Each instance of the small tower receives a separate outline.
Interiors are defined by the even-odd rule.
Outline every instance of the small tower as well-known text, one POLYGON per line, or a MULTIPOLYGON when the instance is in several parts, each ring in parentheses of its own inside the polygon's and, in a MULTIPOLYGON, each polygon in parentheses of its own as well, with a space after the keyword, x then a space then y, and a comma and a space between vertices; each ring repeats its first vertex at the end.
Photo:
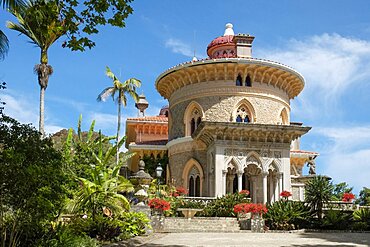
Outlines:
POLYGON ((148 100, 147 102, 146 98, 144 94, 142 94, 139 96, 139 100, 136 104, 135 102, 135 106, 139 111, 139 117, 144 117, 145 115, 145 109, 147 109, 149 105, 148 100))

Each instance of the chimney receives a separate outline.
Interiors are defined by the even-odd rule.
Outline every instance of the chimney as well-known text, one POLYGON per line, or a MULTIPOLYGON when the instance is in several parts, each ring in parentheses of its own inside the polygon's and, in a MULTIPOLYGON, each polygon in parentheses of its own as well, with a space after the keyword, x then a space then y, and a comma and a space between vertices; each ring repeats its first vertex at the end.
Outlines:
POLYGON ((252 43, 255 37, 248 34, 238 34, 234 36, 234 42, 236 45, 236 53, 237 57, 244 58, 251 58, 252 56, 252 43))

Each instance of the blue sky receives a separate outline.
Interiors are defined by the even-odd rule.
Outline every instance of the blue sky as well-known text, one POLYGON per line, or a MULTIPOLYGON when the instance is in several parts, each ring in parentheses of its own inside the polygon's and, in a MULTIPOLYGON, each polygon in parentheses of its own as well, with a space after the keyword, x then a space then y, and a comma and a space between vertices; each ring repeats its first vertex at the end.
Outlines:
MULTIPOLYGON (((84 53, 71 51, 61 48, 64 38, 59 39, 49 51, 49 63, 54 67, 54 73, 50 79, 45 98, 46 105, 46 128, 49 133, 62 128, 76 127, 78 116, 82 113, 85 129, 95 118, 97 128, 108 134, 114 134, 116 127, 116 106, 110 101, 103 103, 96 102, 96 98, 103 88, 111 85, 111 81, 103 74, 107 65, 123 80, 132 77, 142 80, 142 88, 138 90, 145 93, 150 104, 147 114, 156 115, 161 107, 168 103, 155 91, 154 83, 157 76, 170 67, 191 59, 194 48, 198 57, 205 57, 207 44, 214 38, 223 34, 225 23, 232 22, 236 33, 250 33, 256 37, 253 46, 253 57, 269 59, 287 64, 302 73, 306 80, 306 86, 302 93, 292 101, 292 120, 301 122, 314 128, 302 139, 301 149, 316 151, 322 154, 317 159, 317 169, 319 173, 331 176, 336 183, 346 181, 358 191, 364 186, 370 187, 370 81, 370 1, 365 1, 282 1, 252 1, 240 0, 226 1, 216 0, 210 1, 136 0, 133 4, 134 12, 127 20, 125 29, 101 27, 99 34, 92 37, 97 44, 95 48, 84 53)), ((5 113, 14 117, 23 122, 37 124, 38 119, 39 89, 33 67, 39 61, 40 51, 28 42, 27 38, 5 28, 5 20, 13 20, 12 16, 0 9, 0 24, 10 40, 10 50, 5 60, 0 62, 0 80, 7 82, 8 89, 0 92, 0 98, 6 101, 5 113)), ((129 106, 124 109, 123 116, 136 116, 137 112, 131 100, 129 106)))

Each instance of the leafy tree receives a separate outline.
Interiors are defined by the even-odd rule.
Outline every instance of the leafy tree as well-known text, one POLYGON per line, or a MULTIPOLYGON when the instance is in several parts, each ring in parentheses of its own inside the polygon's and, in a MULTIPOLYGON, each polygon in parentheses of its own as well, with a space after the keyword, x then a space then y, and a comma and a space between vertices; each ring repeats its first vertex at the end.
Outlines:
POLYGON ((333 185, 332 184, 327 177, 321 176, 317 176, 307 182, 305 186, 305 200, 311 207, 311 208, 316 214, 319 220, 323 219, 322 218, 322 214, 323 204, 328 202, 331 198, 333 189, 333 185))
MULTIPOLYGON (((141 81, 135 78, 131 78, 123 82, 120 81, 112 72, 109 67, 106 67, 106 75, 113 80, 113 86, 105 88, 97 97, 97 101, 105 101, 107 97, 112 97, 113 101, 115 101, 118 105, 118 116, 117 127, 116 144, 120 143, 120 138, 119 133, 120 135, 121 117, 121 105, 126 106, 127 104, 127 100, 126 93, 130 96, 137 102, 139 97, 135 89, 141 86, 141 81), (117 98, 116 96, 117 93, 117 98)), ((116 145, 117 149, 116 154, 116 163, 118 166, 119 158, 119 145, 116 145)))
POLYGON ((49 77, 53 72, 53 68, 48 63, 48 51, 52 44, 58 40, 61 36, 65 35, 68 29, 65 20, 61 18, 61 13, 62 5, 56 1, 42 0, 37 1, 31 1, 22 6, 17 7, 10 11, 17 19, 19 23, 8 22, 7 27, 20 33, 28 37, 32 43, 39 47, 41 51, 40 64, 35 65, 34 70, 38 77, 38 82, 40 86, 40 107, 39 130, 44 137, 44 97, 45 91, 48 85, 49 77))
MULTIPOLYGON (((88 164, 84 164, 84 167, 89 166, 89 168, 82 171, 75 170, 76 178, 80 185, 74 199, 70 204, 70 208, 72 212, 88 213, 92 215, 93 219, 104 212, 109 215, 112 214, 118 214, 129 209, 129 201, 120 193, 132 190, 132 186, 130 182, 118 174, 121 166, 116 165, 111 158, 115 156, 117 149, 115 145, 111 145, 106 151, 102 145, 113 137, 103 137, 99 131, 99 137, 93 140, 94 126, 93 122, 87 135, 87 139, 83 141, 81 133, 81 116, 78 127, 78 141, 80 149, 76 151, 73 147, 73 130, 69 129, 64 156, 70 167, 81 166, 73 162, 87 159, 88 164), (84 158, 78 157, 81 150, 84 158), (78 159, 74 159, 77 155, 78 159)), ((121 146, 124 142, 126 138, 123 138, 117 145, 121 146)), ((133 155, 126 155, 125 159, 129 158, 133 155)))
POLYGON ((363 206, 368 205, 370 205, 370 188, 364 187, 362 187, 364 188, 360 191, 358 200, 355 202, 363 206))
POLYGON ((6 223, 13 224, 13 233, 17 233, 19 237, 20 246, 32 246, 47 232, 51 221, 55 220, 59 215, 63 207, 67 194, 66 184, 68 183, 68 178, 63 169, 63 162, 61 153, 55 150, 49 138, 42 139, 39 132, 29 125, 24 125, 11 118, 3 115, 0 119, 0 168, 1 172, 0 181, 0 216, 3 216, 0 220, 1 235, 3 236, 3 230, 7 228, 1 224, 6 223))
POLYGON ((61 36, 67 36, 68 41, 63 44, 73 50, 85 51, 85 47, 91 48, 96 44, 87 37, 76 37, 83 33, 88 35, 98 33, 97 25, 102 25, 109 24, 113 26, 124 27, 125 23, 124 21, 133 10, 128 4, 132 0, 118 0, 94 1, 92 0, 84 2, 82 11, 80 9, 82 6, 75 0, 66 0, 62 1, 52 0, 32 0, 22 5, 17 6, 9 10, 17 19, 19 24, 8 22, 7 27, 12 29, 28 37, 41 51, 40 64, 35 65, 34 70, 38 77, 38 82, 40 86, 40 107, 39 130, 44 137, 44 97, 45 91, 48 85, 49 77, 53 74, 53 69, 48 63, 48 50, 61 36), (113 13, 113 16, 109 17, 108 13, 113 13))
POLYGON ((162 165, 163 171, 162 177, 165 178, 166 178, 166 173, 168 162, 168 155, 166 154, 162 156, 164 157, 156 157, 152 156, 144 155, 143 160, 145 164, 145 171, 149 174, 154 178, 156 177, 156 169, 159 163, 160 164, 162 165))
POLYGON ((331 200, 336 201, 341 201, 344 193, 352 193, 353 187, 349 187, 349 185, 345 182, 341 182, 343 183, 334 184, 333 187, 333 192, 331 200))

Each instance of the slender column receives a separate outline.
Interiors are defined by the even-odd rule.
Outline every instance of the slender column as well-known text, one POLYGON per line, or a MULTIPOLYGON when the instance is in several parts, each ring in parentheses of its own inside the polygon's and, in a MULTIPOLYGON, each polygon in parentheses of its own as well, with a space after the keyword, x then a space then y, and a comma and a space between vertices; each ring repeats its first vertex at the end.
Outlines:
POLYGON ((279 184, 278 175, 277 173, 274 177, 274 200, 277 201, 279 200, 279 184))
POLYGON ((283 190, 283 174, 281 173, 279 173, 279 200, 280 198, 280 194, 283 190))
POLYGON ((251 178, 252 182, 252 195, 253 195, 252 197, 253 203, 257 203, 257 191, 256 189, 257 185, 256 187, 257 183, 257 178, 256 176, 252 176, 251 178))
POLYGON ((226 170, 222 170, 222 195, 226 195, 226 191, 227 183, 226 176, 227 172, 226 170))
POLYGON ((227 174, 227 193, 233 193, 233 181, 235 176, 233 174, 229 174, 228 176, 227 174))
POLYGON ((270 181, 269 186, 270 198, 268 198, 270 203, 271 203, 275 201, 274 194, 274 180, 272 176, 273 175, 269 176, 268 175, 269 183, 270 181))
POLYGON ((215 195, 213 195, 217 197, 225 194, 223 188, 224 184, 223 181, 223 177, 224 157, 224 152, 223 148, 219 147, 216 147, 215 150, 215 166, 214 175, 215 173, 214 182, 214 187, 215 195))
POLYGON ((263 184, 263 203, 266 204, 267 202, 267 177, 268 173, 267 172, 263 172, 262 174, 263 182, 262 180, 263 184))
POLYGON ((241 191, 242 189, 242 180, 243 172, 238 171, 240 172, 236 173, 238 174, 238 191, 241 191))

